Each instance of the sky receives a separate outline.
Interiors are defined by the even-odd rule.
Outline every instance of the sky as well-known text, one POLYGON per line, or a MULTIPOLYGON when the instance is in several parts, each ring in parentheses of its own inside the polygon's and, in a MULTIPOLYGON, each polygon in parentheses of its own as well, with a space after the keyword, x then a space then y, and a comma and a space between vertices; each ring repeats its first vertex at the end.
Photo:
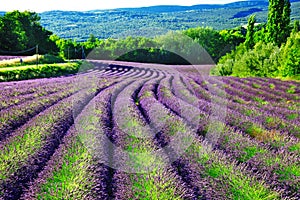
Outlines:
POLYGON ((140 7, 158 5, 184 5, 188 6, 200 4, 223 4, 233 2, 239 0, 152 0, 148 1, 144 0, 99 0, 49 0, 45 1, 37 0, 1 0, 0 7, 0 11, 7 11, 18 10, 22 11, 27 10, 38 12, 50 11, 51 10, 63 10, 80 11, 84 11, 102 9, 124 8, 135 7, 140 7))

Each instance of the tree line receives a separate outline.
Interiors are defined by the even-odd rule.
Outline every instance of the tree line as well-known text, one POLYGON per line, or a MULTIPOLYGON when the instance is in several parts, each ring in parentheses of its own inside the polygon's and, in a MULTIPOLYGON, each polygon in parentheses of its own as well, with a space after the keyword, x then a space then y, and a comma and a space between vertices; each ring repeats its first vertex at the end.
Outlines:
POLYGON ((289 0, 269 0, 268 19, 266 23, 258 25, 256 25, 256 20, 255 15, 251 16, 248 21, 246 38, 244 43, 242 43, 229 53, 222 57, 217 65, 211 73, 215 75, 247 77, 251 76, 268 77, 299 77, 300 73, 300 30, 299 21, 295 21, 292 25, 290 16, 291 14, 291 5, 289 0))
POLYGON ((4 16, 0 17, 0 54, 6 54, 31 55, 36 53, 35 45, 38 45, 38 53, 43 54, 53 54, 65 59, 81 59, 86 57, 99 59, 150 62, 169 64, 177 64, 204 63, 202 64, 216 62, 224 55, 232 50, 239 44, 245 40, 245 29, 241 27, 235 29, 218 31, 208 27, 204 27, 192 28, 185 31, 170 32, 164 35, 158 36, 154 38, 138 37, 130 37, 119 39, 99 39, 91 34, 88 40, 84 42, 79 42, 69 39, 63 39, 42 27, 39 22, 40 18, 37 13, 27 11, 23 12, 17 11, 7 12, 4 16), (189 37, 191 41, 185 41, 188 39, 183 36, 189 37), (195 49, 198 44, 202 48, 195 49), (208 60, 209 55, 213 58, 208 60), (194 51, 190 52, 192 47, 194 51))

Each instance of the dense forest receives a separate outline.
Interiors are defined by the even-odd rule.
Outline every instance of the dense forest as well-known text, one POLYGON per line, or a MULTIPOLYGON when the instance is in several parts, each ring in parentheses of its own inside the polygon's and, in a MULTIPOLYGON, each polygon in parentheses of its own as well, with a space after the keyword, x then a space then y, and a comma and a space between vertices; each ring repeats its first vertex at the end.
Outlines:
MULTIPOLYGON (((41 24, 47 29, 52 31, 60 37, 66 39, 75 39, 78 41, 86 41, 91 33, 100 39, 114 38, 115 39, 124 38, 128 36, 140 36, 152 38, 156 36, 165 34, 169 31, 186 30, 190 28, 195 28, 200 26, 211 27, 217 30, 232 29, 236 27, 246 25, 248 19, 251 14, 256 14, 257 23, 263 23, 267 20, 268 12, 268 0, 253 0, 249 1, 236 2, 223 5, 206 5, 184 6, 156 6, 152 7, 106 10, 96 10, 84 12, 68 11, 52 11, 40 13, 41 19, 41 24)), ((300 20, 300 0, 291 0, 291 6, 292 10, 291 17, 292 20, 300 20)))
POLYGON ((300 73, 299 66, 300 55, 299 50, 299 21, 291 18, 292 8, 290 1, 286 0, 270 0, 268 16, 266 21, 262 23, 257 23, 257 15, 250 15, 247 26, 239 26, 236 28, 219 30, 209 27, 203 27, 191 28, 186 30, 171 32, 151 38, 143 37, 128 37, 121 39, 100 39, 91 33, 85 42, 79 42, 73 39, 65 39, 60 37, 45 29, 40 23, 41 19, 37 13, 27 11, 23 12, 15 11, 5 13, 0 19, 0 53, 5 54, 32 55, 36 52, 42 54, 53 54, 61 57, 67 60, 88 58, 92 59, 119 60, 171 64, 210 64, 219 63, 213 70, 211 74, 218 75, 252 76, 273 77, 287 77, 296 76, 300 73), (191 38, 189 42, 187 38, 191 38), (201 45, 201 49, 197 48, 201 45))

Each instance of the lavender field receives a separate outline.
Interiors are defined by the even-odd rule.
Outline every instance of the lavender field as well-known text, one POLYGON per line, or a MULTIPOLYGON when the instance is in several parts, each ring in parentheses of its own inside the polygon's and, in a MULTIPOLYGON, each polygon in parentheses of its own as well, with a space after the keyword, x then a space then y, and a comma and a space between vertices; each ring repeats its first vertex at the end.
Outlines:
MULTIPOLYGON (((171 199, 296 199, 300 199, 300 82, 261 78, 210 77, 201 75, 200 71, 191 67, 120 63, 106 64, 94 61, 95 68, 72 76, 65 77, 0 83, 0 199, 171 199)), ((200 68, 205 71, 205 67, 200 68)))

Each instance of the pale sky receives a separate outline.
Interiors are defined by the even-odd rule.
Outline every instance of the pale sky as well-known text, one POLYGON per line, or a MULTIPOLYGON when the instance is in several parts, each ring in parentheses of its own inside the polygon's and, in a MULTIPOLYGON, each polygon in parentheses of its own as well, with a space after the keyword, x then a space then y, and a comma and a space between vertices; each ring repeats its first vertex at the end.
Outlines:
POLYGON ((0 11, 7 11, 18 10, 22 11, 27 10, 38 12, 53 10, 61 10, 84 11, 102 9, 120 8, 137 7, 149 6, 158 5, 184 5, 188 6, 200 4, 223 4, 233 2, 239 0, 149 0, 116 0, 65 0, 6 0, 1 0, 0 7, 0 11))

